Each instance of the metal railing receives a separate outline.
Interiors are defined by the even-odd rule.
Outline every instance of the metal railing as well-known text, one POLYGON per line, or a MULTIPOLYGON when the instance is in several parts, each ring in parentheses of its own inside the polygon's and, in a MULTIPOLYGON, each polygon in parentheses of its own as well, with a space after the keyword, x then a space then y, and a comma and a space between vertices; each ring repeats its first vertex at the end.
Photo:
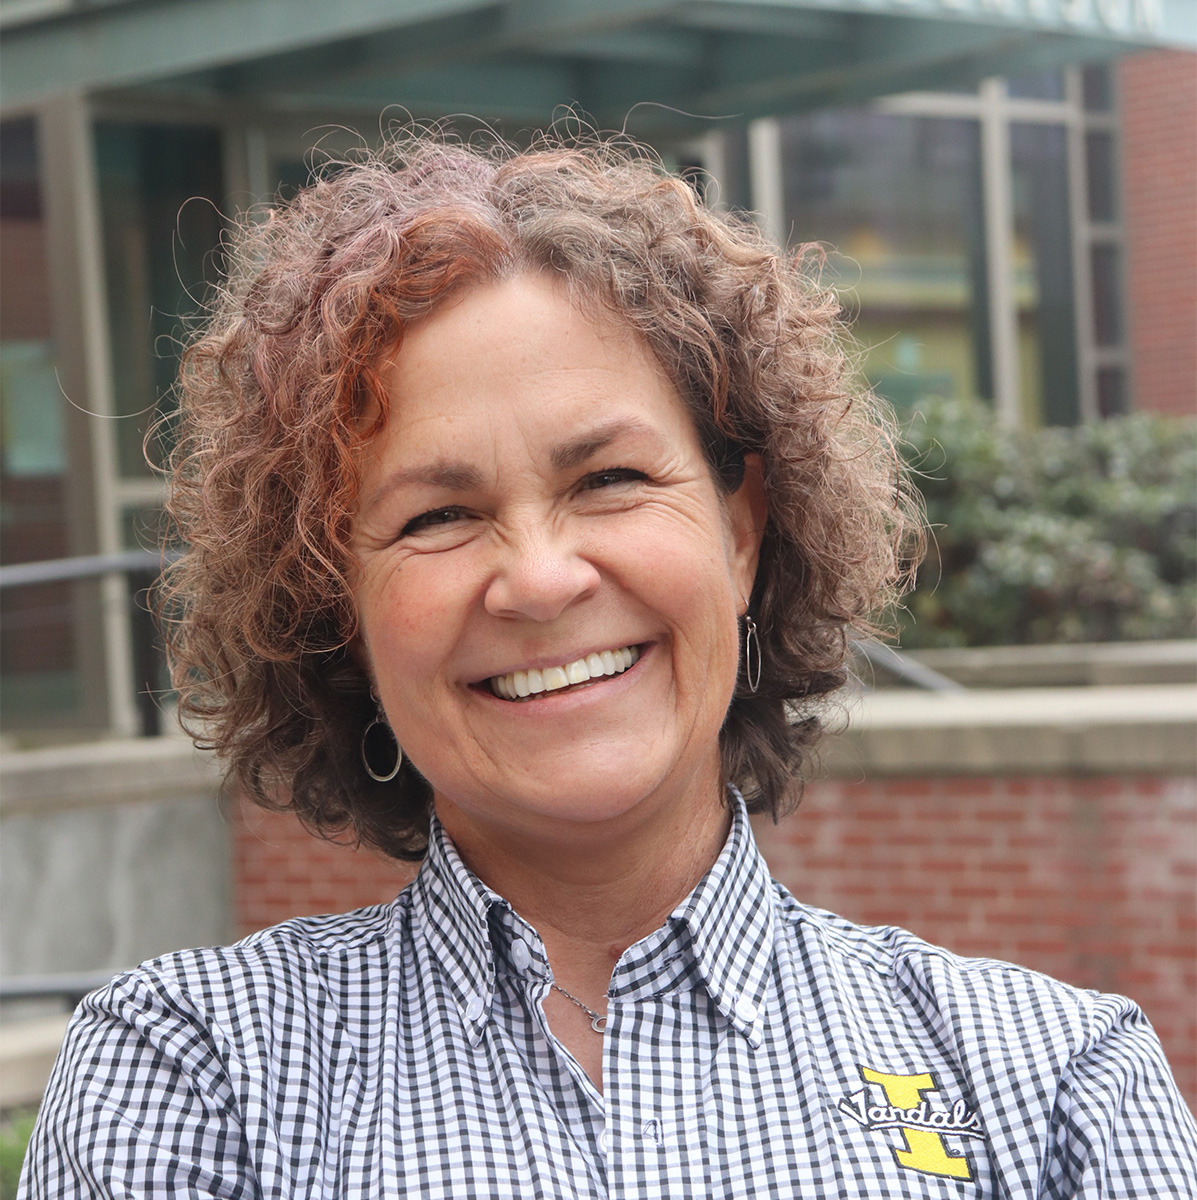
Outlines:
POLYGON ((92 555, 0 566, 0 590, 12 587, 99 577, 113 573, 129 573, 158 574, 164 565, 180 557, 181 551, 134 550, 110 554, 92 555))
POLYGON ((132 637, 132 657, 135 678, 146 681, 136 692, 135 701, 141 735, 149 737, 162 733, 162 718, 152 681, 161 677, 163 670, 163 654, 157 642, 157 627, 147 605, 139 601, 139 597, 147 593, 165 565, 178 559, 182 552, 175 549, 163 551, 132 550, 108 554, 89 555, 0 566, 0 591, 22 587, 67 582, 82 582, 114 575, 124 575, 130 582, 129 607, 132 637))
POLYGON ((883 643, 872 641, 853 642, 853 649, 872 666, 889 674, 905 684, 921 689, 944 693, 967 691, 965 686, 883 643))
POLYGON ((57 1000, 65 1007, 74 1008, 84 996, 108 984, 121 971, 111 970, 100 972, 81 972, 41 975, 15 976, 0 980, 0 1003, 34 1000, 57 1000))

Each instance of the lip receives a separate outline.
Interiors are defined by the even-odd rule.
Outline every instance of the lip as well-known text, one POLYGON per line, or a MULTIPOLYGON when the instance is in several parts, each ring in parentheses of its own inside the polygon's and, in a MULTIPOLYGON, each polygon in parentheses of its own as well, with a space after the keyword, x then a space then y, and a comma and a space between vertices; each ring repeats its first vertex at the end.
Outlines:
MULTIPOLYGON (((490 675, 468 686, 473 694, 501 706, 508 711, 518 711, 522 713, 559 706, 572 701, 581 701, 590 696, 609 694, 630 679, 636 677, 642 664, 653 655, 657 643, 651 641, 620 643, 624 645, 638 647, 640 653, 636 661, 625 671, 558 690, 539 694, 534 701, 518 702, 505 699, 495 694, 489 686, 490 675)), ((543 669, 547 666, 556 666, 573 659, 548 658, 530 660, 529 667, 513 668, 509 670, 543 669)), ((591 650, 573 657, 583 657, 591 650)), ((612 644, 606 644, 603 648, 610 649, 612 644)))

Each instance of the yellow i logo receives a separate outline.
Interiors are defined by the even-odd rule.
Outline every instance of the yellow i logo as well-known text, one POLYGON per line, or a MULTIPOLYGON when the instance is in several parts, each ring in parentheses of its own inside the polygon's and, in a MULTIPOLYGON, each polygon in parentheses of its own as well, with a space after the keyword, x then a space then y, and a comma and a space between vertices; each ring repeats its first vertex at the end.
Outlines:
MULTIPOLYGON (((967 1158, 962 1155, 949 1154, 940 1133, 931 1128, 911 1127, 927 1123, 929 1119, 926 1104, 921 1093, 937 1089, 931 1073, 912 1075, 893 1075, 862 1067, 862 1074, 867 1082, 879 1085, 884 1091, 891 1110, 905 1110, 905 1118, 894 1116, 884 1123, 901 1131, 908 1149, 893 1151, 900 1166, 921 1172, 971 1181, 972 1175, 967 1158)), ((945 1131, 955 1131, 956 1122, 949 1118, 944 1121, 945 1131)), ((962 1109, 962 1101, 956 1105, 962 1109)))

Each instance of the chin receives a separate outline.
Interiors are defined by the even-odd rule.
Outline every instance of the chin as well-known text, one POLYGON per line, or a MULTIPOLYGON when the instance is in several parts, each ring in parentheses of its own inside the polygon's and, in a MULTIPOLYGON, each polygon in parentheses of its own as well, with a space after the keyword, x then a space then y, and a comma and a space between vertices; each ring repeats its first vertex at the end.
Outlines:
POLYGON ((676 811, 680 794, 696 802, 702 794, 718 789, 717 777, 708 785, 703 771, 667 772, 630 772, 623 766, 627 755, 612 756, 618 765, 599 770, 587 769, 580 764, 572 774, 558 773, 538 784, 525 788, 520 796, 511 799, 512 806, 537 814, 540 818, 580 826, 651 820, 660 810, 676 811))

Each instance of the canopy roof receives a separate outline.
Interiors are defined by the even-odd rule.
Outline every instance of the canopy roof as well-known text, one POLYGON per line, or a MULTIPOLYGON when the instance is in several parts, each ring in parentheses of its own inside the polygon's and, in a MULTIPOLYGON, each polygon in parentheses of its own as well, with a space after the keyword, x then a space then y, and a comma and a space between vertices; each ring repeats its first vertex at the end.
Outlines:
POLYGON ((397 104, 418 116, 458 113, 542 123, 562 104, 572 104, 602 125, 644 128, 685 124, 691 115, 749 117, 859 100, 905 90, 970 85, 988 74, 1023 74, 1077 60, 1104 58, 1141 45, 1197 45, 1197 0, 355 0, 4 0, 0 7, 0 105, 9 112, 52 92, 79 89, 225 101, 283 109, 371 109, 397 104))

